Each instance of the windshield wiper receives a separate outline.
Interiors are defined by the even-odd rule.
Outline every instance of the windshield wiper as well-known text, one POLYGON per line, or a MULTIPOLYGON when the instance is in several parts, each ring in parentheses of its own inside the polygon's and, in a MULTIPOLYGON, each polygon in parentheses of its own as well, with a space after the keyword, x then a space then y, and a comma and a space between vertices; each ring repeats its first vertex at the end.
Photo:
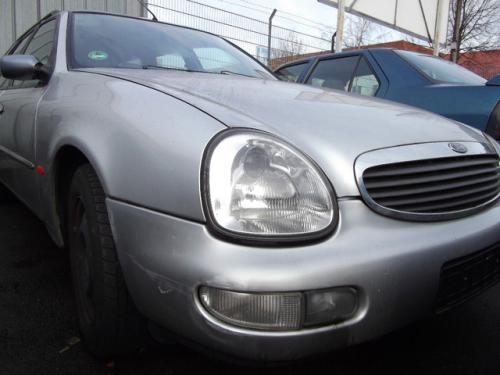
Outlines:
POLYGON ((251 78, 260 78, 255 76, 254 76, 236 72, 228 70, 223 70, 218 72, 210 71, 196 70, 171 67, 156 65, 143 65, 142 68, 145 69, 155 69, 172 70, 186 72, 193 72, 200 73, 213 74, 234 75, 243 76, 251 78))
POLYGON ((228 70, 223 70, 219 72, 219 74, 228 75, 235 75, 248 77, 253 78, 259 78, 254 76, 245 74, 232 71, 228 70))
POLYGON ((162 66, 156 65, 144 65, 143 64, 142 69, 153 69, 172 70, 186 72, 206 73, 210 73, 212 72, 187 69, 179 68, 162 66))

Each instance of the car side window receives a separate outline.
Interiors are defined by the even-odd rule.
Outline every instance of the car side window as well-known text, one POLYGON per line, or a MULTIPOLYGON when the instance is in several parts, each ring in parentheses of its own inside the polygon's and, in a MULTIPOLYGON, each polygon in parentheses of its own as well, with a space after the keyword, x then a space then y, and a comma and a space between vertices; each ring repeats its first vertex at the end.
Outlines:
POLYGON ((348 91, 359 56, 348 56, 350 57, 345 57, 322 60, 319 61, 308 79, 306 83, 319 87, 322 87, 348 91))
POLYGON ((308 64, 307 62, 305 63, 297 64, 290 66, 285 67, 278 70, 275 73, 278 78, 279 79, 283 81, 294 82, 298 82, 298 80, 301 74, 308 64))
POLYGON ((49 64, 52 51, 54 44, 54 40, 56 28, 56 20, 54 19, 41 25, 38 30, 30 41, 25 51, 25 54, 35 56, 41 63, 45 65, 49 64))
POLYGON ((369 65, 365 58, 361 56, 352 81, 351 87, 349 91, 362 95, 369 96, 374 96, 378 90, 380 84, 376 76, 369 65))
POLYGON ((23 53, 25 47, 29 41, 33 33, 34 32, 31 32, 22 39, 14 49, 9 53, 10 55, 21 54, 23 53))
POLYGON ((8 85, 10 80, 9 80, 5 78, 1 75, 1 71, 0 73, 0 90, 4 90, 6 89, 8 85))
MULTIPOLYGON (((53 50, 56 27, 56 20, 54 19, 41 25, 29 42, 23 54, 28 55, 32 55, 38 59, 42 64, 47 65, 51 64, 50 58, 53 50)), ((39 83, 38 80, 31 80, 27 81, 14 81, 12 88, 21 88, 34 87, 39 83)))
POLYGON ((4 90, 7 86, 8 82, 8 80, 2 76, 1 75, 0 73, 0 90, 4 90))

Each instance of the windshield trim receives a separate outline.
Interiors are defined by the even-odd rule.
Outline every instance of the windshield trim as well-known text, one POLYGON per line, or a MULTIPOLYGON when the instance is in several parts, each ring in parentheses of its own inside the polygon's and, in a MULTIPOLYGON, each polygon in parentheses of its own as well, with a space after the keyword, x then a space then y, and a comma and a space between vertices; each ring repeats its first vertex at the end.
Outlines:
MULTIPOLYGON (((432 58, 441 59, 440 57, 417 52, 397 49, 394 49, 393 52, 400 58, 404 61, 412 68, 416 71, 425 79, 432 83, 437 84, 455 85, 459 86, 460 85, 464 85, 471 86, 480 85, 479 81, 477 84, 468 82, 455 82, 440 80, 433 78, 427 74, 421 69, 401 53, 399 52, 404 52, 413 53, 417 55, 423 55, 426 57, 432 58)), ((476 75, 479 78, 484 79, 485 84, 486 80, 474 72, 470 71, 471 73, 476 75)), ((455 64, 461 68, 469 70, 457 64, 455 64)))
POLYGON ((269 77, 262 77, 262 79, 278 80, 272 70, 265 65, 246 51, 232 42, 216 34, 202 30, 187 26, 184 26, 161 21, 156 21, 151 19, 107 12, 99 11, 94 11, 81 10, 77 11, 67 11, 68 15, 66 35, 66 65, 68 71, 77 70, 74 66, 73 61, 74 52, 72 43, 74 27, 74 14, 81 14, 103 15, 107 16, 127 18, 147 22, 151 22, 157 24, 162 24, 183 29, 191 30, 213 36, 219 39, 235 48, 255 62, 263 68, 264 72, 269 74, 269 77))

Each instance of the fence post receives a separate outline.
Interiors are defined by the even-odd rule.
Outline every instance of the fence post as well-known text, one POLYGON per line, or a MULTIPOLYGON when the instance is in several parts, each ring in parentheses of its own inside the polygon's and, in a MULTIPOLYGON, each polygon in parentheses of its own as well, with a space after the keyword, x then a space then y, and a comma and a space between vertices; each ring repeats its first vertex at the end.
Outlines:
POLYGON ((439 56, 440 39, 441 31, 442 6, 442 0, 438 0, 437 3, 437 7, 435 25, 434 35, 433 48, 433 53, 435 56, 439 56))
POLYGON ((460 39, 460 29, 462 25, 462 20, 461 18, 463 10, 463 0, 457 0, 456 6, 454 10, 455 12, 454 17, 454 24, 452 40, 452 47, 450 53, 450 60, 457 63, 460 53, 458 40, 460 39))
POLYGON ((344 37, 343 36, 345 16, 345 0, 338 0, 337 15, 337 28, 336 35, 335 52, 342 52, 343 44, 344 37))
POLYGON ((274 9, 271 14, 269 18, 268 27, 268 36, 267 63, 268 67, 270 67, 271 59, 271 52, 272 32, 272 21, 277 11, 277 9, 274 9))

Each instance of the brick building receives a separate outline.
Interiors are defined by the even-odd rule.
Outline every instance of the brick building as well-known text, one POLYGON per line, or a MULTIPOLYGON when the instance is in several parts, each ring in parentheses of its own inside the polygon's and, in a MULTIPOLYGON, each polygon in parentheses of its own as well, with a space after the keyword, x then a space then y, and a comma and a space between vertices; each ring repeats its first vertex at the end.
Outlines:
POLYGON ((500 74, 500 49, 496 49, 497 50, 467 52, 462 54, 459 61, 459 64, 471 70, 485 78, 489 79, 498 74, 500 74))

